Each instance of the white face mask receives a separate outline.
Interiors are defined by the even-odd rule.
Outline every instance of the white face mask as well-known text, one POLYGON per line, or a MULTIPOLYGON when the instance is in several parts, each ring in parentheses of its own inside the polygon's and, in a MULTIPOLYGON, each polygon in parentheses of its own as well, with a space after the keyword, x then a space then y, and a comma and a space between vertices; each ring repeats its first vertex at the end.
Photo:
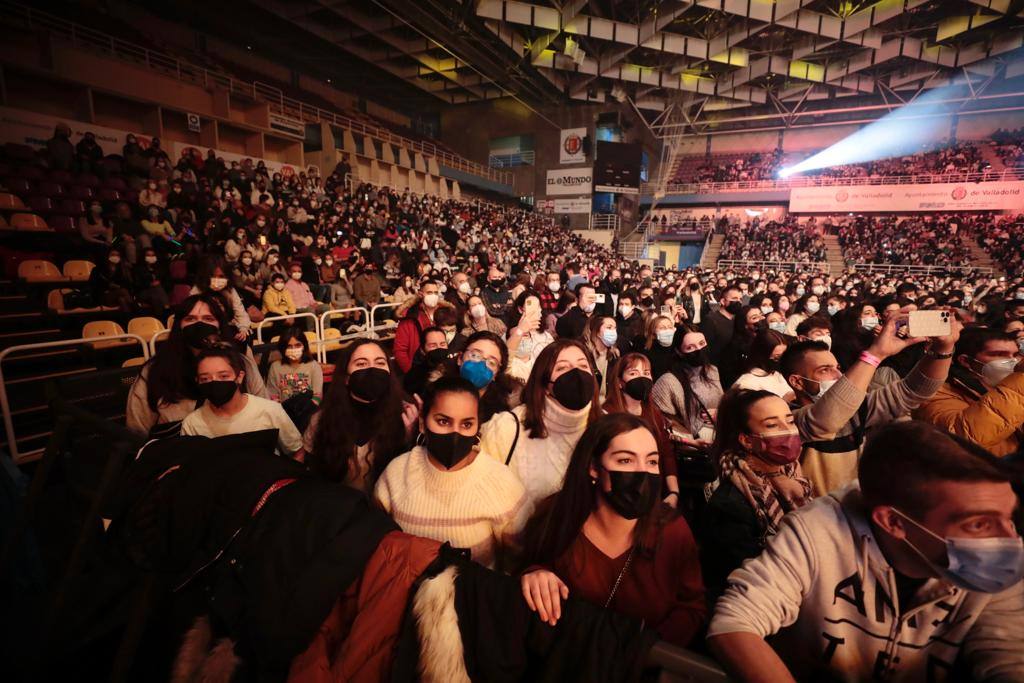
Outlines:
POLYGON ((214 291, 220 291, 224 289, 227 285, 227 279, 222 277, 212 277, 210 280, 210 289, 214 291))
POLYGON ((879 319, 875 316, 869 316, 861 319, 861 325, 864 329, 869 330, 873 330, 877 327, 879 323, 879 319))
POLYGON ((986 384, 993 387, 999 384, 1013 373, 1018 363, 1017 358, 1002 358, 987 362, 982 367, 980 375, 986 384))
POLYGON ((481 319, 485 317, 486 313, 486 308, 481 304, 475 304, 470 308, 470 312, 472 317, 477 319, 481 319))
MULTIPOLYGON (((815 402, 821 399, 825 394, 838 380, 834 379, 824 380, 818 381, 819 389, 817 394, 812 395, 808 393, 808 394, 815 402)), ((816 381, 808 378, 801 378, 806 382, 814 382, 816 381)), ((806 385, 805 387, 804 392, 807 393, 806 385)))
POLYGON ((811 301, 807 303, 805 307, 808 313, 812 314, 816 314, 820 309, 820 303, 811 301))
POLYGON ((561 285, 560 282, 549 282, 548 285, 549 290, 556 293, 560 290, 561 285))
POLYGON ((458 289, 459 292, 464 295, 468 295, 471 293, 472 289, 468 281, 464 281, 459 284, 458 289))
POLYGON ((272 284, 273 288, 278 291, 283 291, 285 288, 285 283, 279 281, 272 284))
POLYGON ((619 307, 620 315, 624 318, 628 317, 632 312, 634 307, 630 305, 624 305, 619 307))
POLYGON ((423 298, 423 303, 429 308, 434 308, 438 305, 439 299, 439 295, 435 293, 425 294, 423 298))
POLYGON ((829 335, 822 335, 813 340, 825 343, 831 350, 832 341, 832 337, 829 335))
POLYGON ((818 285, 812 286, 812 293, 816 295, 816 296, 820 296, 824 294, 825 290, 824 286, 818 285))
POLYGON ((154 264, 158 261, 156 256, 146 256, 145 259, 146 263, 150 264, 154 264))
POLYGON ((290 277, 294 280, 298 281, 302 279, 302 275, 301 271, 295 271, 290 273, 290 277))
POLYGON ((762 314, 766 316, 774 311, 774 308, 770 306, 761 306, 760 309, 762 313, 762 314))
POLYGON ((285 350, 285 354, 288 359, 295 361, 301 360, 303 353, 303 348, 288 348, 285 350))

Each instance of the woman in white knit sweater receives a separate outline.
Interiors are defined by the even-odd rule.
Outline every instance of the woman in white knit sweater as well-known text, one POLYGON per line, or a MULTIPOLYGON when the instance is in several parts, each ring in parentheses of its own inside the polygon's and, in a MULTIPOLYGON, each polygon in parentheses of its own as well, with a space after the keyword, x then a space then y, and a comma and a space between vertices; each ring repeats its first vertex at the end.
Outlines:
POLYGON ((481 429, 481 451, 509 466, 523 484, 530 499, 534 503, 560 490, 573 449, 588 424, 601 415, 593 357, 580 341, 562 338, 547 346, 537 358, 523 392, 523 404, 510 411, 495 414, 481 429))
POLYGON ((475 387, 462 377, 443 377, 426 388, 420 419, 420 444, 391 462, 376 483, 374 494, 379 504, 407 533, 450 543, 455 547, 470 549, 473 560, 488 567, 507 566, 518 545, 518 537, 533 509, 522 485, 511 471, 492 458, 479 456, 479 398, 475 387))

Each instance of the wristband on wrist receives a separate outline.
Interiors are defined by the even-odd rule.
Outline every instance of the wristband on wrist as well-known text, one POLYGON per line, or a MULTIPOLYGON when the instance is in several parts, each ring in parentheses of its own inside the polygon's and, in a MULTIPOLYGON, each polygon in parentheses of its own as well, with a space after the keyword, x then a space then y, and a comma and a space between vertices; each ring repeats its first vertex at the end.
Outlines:
POLYGON ((863 351, 859 356, 859 360, 864 362, 878 369, 882 361, 876 356, 867 351, 863 351))

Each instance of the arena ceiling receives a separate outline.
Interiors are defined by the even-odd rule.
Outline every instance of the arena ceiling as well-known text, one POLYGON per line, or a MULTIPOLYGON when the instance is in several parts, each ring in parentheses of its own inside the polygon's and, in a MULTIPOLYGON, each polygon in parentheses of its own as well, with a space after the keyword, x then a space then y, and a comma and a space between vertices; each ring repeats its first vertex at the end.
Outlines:
POLYGON ((968 99, 975 99, 1024 73, 1024 0, 529 0, 263 0, 248 3, 344 54, 362 60, 441 104, 462 104, 512 95, 539 111, 573 102, 629 101, 657 132, 699 132, 701 127, 767 112, 787 123, 804 114, 864 106, 895 107, 924 91, 959 80, 968 99))

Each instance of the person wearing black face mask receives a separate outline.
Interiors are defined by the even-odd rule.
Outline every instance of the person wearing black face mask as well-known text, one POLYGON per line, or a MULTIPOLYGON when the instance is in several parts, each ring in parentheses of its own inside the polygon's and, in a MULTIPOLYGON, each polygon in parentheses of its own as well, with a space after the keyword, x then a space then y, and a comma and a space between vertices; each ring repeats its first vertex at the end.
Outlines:
POLYGON ((419 414, 418 399, 407 402, 403 400, 402 391, 392 372, 387 353, 375 340, 359 339, 347 348, 339 361, 319 411, 312 416, 303 438, 304 461, 313 472, 327 479, 343 483, 370 494, 376 479, 393 458, 407 450, 413 439, 419 414))
POLYGON ((408 394, 415 394, 422 395, 424 388, 431 382, 436 381, 444 372, 450 354, 446 333, 441 327, 433 326, 424 329, 421 333, 420 345, 413 357, 412 365, 409 371, 403 378, 403 387, 408 394))
POLYGON ((490 267, 487 278, 487 287, 482 288, 480 296, 487 309, 487 313, 492 317, 507 323, 505 319, 510 307, 512 298, 507 282, 505 274, 496 267, 490 267))
POLYGON ((665 419, 650 397, 654 386, 650 361, 642 354, 634 352, 624 355, 614 367, 614 376, 609 380, 606 400, 603 406, 606 413, 627 413, 641 417, 652 431, 658 442, 661 466, 663 495, 664 502, 672 507, 676 507, 679 502, 680 490, 675 455, 668 436, 669 432, 665 419))
POLYGON ((509 469, 492 458, 478 456, 479 400, 476 388, 467 380, 460 377, 444 377, 429 386, 424 393, 418 446, 391 461, 375 485, 374 497, 383 509, 408 533, 433 539, 471 550, 473 560, 492 568, 503 564, 532 511, 523 486, 509 469))
POLYGON ((696 543, 685 520, 658 502, 661 484, 658 442, 642 418, 618 412, 602 417, 589 426, 574 450, 561 491, 544 502, 526 528, 524 562, 528 570, 520 580, 525 601, 545 623, 556 625, 561 615, 561 602, 571 595, 642 620, 668 642, 686 648, 699 633, 707 615, 696 543))
POLYGON ((227 344, 222 343, 200 351, 197 364, 197 378, 199 391, 203 404, 182 420, 181 435, 196 435, 214 438, 234 434, 275 429, 278 433, 278 453, 289 457, 302 448, 302 437, 282 406, 274 401, 246 394, 243 389, 246 372, 246 366, 240 354, 227 344))
POLYGON ((719 303, 719 307, 707 315, 701 325, 701 329, 707 340, 711 363, 717 366, 726 347, 732 339, 734 331, 734 319, 742 310, 741 292, 738 287, 731 286, 726 288, 719 303))
MULTIPOLYGON (((176 435, 180 428, 181 420, 195 409, 199 394, 196 382, 196 358, 201 351, 211 345, 221 342, 220 331, 226 327, 230 318, 222 298, 212 293, 191 295, 177 308, 168 338, 157 347, 156 354, 142 368, 129 393, 126 409, 126 427, 139 435, 160 438, 176 435)), ((248 395, 267 398, 266 386, 255 362, 248 356, 242 356, 245 367, 245 390, 248 395)))

